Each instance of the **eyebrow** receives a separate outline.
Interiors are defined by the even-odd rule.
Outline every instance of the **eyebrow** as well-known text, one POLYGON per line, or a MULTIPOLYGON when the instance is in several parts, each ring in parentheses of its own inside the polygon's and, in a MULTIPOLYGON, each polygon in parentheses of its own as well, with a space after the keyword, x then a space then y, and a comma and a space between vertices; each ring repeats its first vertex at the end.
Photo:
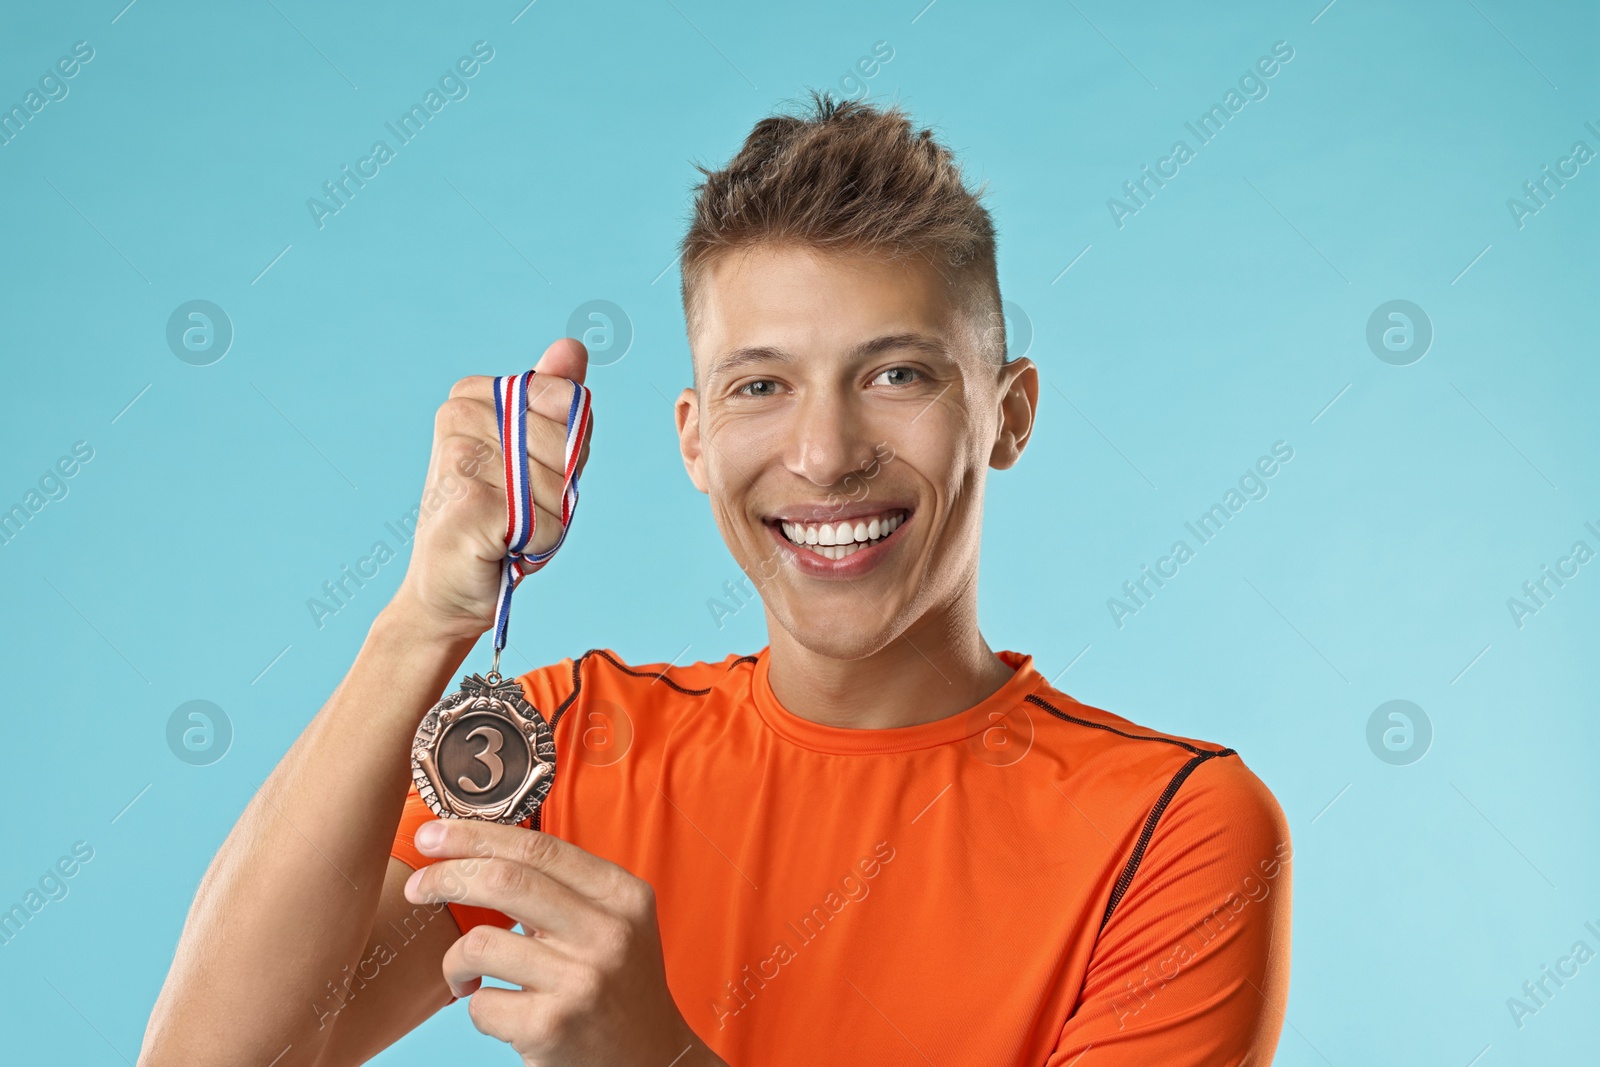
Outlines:
MULTIPOLYGON (((938 358, 948 358, 948 349, 940 339, 924 334, 908 332, 880 336, 853 346, 847 357, 852 361, 864 360, 891 350, 908 348, 917 350, 938 358)), ((774 346, 745 346, 735 350, 715 364, 708 373, 709 381, 747 366, 766 363, 792 364, 798 361, 796 356, 788 351, 774 346)))

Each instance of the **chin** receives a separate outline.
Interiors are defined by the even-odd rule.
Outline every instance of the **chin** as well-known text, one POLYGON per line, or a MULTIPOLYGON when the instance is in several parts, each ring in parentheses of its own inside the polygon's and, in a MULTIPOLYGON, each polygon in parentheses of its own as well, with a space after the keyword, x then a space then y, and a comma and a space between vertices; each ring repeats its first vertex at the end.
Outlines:
POLYGON ((786 626, 785 630, 796 642, 813 654, 841 661, 856 661, 870 656, 886 648, 899 634, 886 628, 881 630, 860 632, 840 632, 836 627, 819 625, 803 627, 786 626))
MULTIPOLYGON (((797 613, 791 604, 778 602, 776 596, 768 607, 767 620, 769 631, 778 627, 793 641, 813 654, 841 661, 855 661, 871 656, 883 650, 904 634, 906 628, 899 624, 898 612, 879 613, 860 596, 852 594, 849 604, 838 604, 836 597, 825 598, 835 603, 827 607, 820 603, 806 603, 797 613)), ((796 595, 794 590, 785 590, 790 597, 796 595)))

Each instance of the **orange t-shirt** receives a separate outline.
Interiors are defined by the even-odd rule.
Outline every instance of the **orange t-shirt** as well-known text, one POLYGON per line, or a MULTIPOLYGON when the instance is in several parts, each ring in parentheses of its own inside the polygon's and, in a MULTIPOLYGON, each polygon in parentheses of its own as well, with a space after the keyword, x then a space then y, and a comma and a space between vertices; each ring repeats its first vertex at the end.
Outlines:
MULTIPOLYGON (((998 692, 965 713, 908 728, 856 730, 819 725, 783 709, 768 684, 768 653, 684 666, 631 667, 601 649, 523 675, 525 695, 554 725, 558 768, 540 828, 621 866, 653 885, 670 988, 689 1025, 733 1067, 817 1064, 1049 1065, 1225 1065, 1270 1063, 1289 985, 1290 845, 1286 821, 1273 796, 1232 750, 1148 730, 1054 690, 1023 654, 998 653, 1015 674, 998 692)), ((413 868, 431 862, 415 850, 411 835, 432 814, 412 791, 392 852, 413 868)), ((513 925, 497 911, 450 905, 462 930, 483 921, 513 925)))

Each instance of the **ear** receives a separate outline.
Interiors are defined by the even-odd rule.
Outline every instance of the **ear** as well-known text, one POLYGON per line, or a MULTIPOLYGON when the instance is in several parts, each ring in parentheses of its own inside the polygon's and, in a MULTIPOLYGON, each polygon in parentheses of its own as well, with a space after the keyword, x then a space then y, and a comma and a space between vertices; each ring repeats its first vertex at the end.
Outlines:
POLYGON ((680 451, 686 471, 695 487, 702 493, 708 493, 708 484, 704 468, 704 448, 701 436, 697 394, 693 388, 684 388, 675 403, 675 416, 680 446, 680 451))
POLYGON ((998 470, 1009 469, 1018 461, 1031 435, 1037 406, 1039 384, 1036 366, 1026 357, 1004 363, 998 370, 1000 394, 997 433, 990 459, 990 466, 998 470))

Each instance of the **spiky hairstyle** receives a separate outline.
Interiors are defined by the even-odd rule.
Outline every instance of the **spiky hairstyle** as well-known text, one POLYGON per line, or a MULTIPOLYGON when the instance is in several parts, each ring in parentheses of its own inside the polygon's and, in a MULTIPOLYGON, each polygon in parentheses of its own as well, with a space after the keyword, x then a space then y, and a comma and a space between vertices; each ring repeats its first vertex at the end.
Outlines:
POLYGON ((778 114, 758 121, 733 159, 720 171, 697 165, 705 180, 696 188, 692 220, 681 244, 682 298, 691 339, 696 333, 699 291, 707 266, 725 254, 763 243, 796 244, 825 252, 865 253, 892 261, 921 256, 942 272, 957 299, 986 326, 985 336, 998 339, 998 358, 1004 359, 1003 321, 997 276, 995 231, 989 211, 979 202, 984 189, 968 190, 952 153, 927 127, 917 131, 908 115, 896 105, 882 108, 813 91, 799 115, 778 114))

